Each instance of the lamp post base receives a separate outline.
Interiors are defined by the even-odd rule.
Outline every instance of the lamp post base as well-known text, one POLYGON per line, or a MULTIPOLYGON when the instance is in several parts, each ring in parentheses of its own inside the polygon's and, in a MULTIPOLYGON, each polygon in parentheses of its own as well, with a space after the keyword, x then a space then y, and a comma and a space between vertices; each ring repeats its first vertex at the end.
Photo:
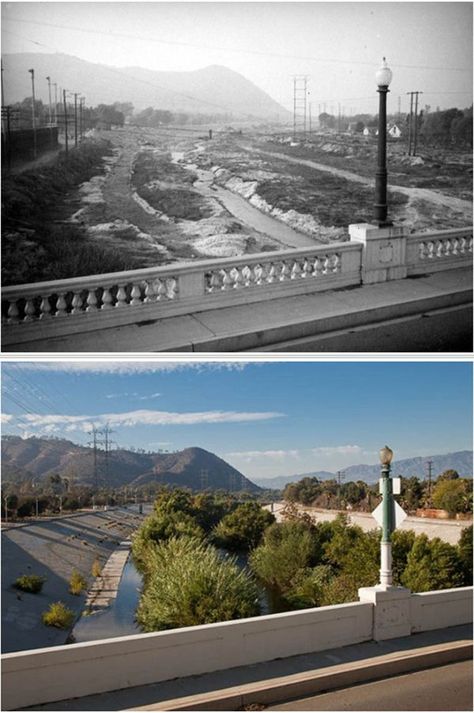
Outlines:
POLYGON ((363 255, 362 276, 363 285, 405 278, 407 274, 406 257, 406 241, 407 229, 402 226, 396 226, 389 223, 382 225, 366 223, 349 225, 349 233, 351 242, 358 242, 364 245, 363 255))
POLYGON ((407 588, 388 585, 378 585, 374 587, 359 588, 358 594, 361 602, 370 603, 374 606, 373 627, 373 639, 377 641, 411 635, 410 605, 411 593, 407 588))

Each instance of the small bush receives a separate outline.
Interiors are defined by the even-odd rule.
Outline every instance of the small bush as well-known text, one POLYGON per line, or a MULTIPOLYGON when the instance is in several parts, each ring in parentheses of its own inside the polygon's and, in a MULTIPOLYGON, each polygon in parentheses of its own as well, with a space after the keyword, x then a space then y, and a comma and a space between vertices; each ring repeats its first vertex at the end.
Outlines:
POLYGON ((23 575, 16 579, 14 585, 16 588, 25 592, 34 593, 39 593, 41 590, 46 579, 47 578, 36 575, 23 575))
POLYGON ((97 577, 101 575, 102 568, 99 560, 95 559, 92 565, 91 571, 92 575, 92 576, 97 577))
POLYGON ((73 623, 75 616, 74 612, 66 607, 61 601, 52 603, 47 611, 43 612, 42 617, 42 622, 47 626, 51 626, 62 629, 68 629, 73 623))
POLYGON ((69 590, 71 594, 75 595, 79 595, 85 590, 87 586, 87 582, 83 575, 80 574, 77 570, 73 570, 69 583, 69 590))

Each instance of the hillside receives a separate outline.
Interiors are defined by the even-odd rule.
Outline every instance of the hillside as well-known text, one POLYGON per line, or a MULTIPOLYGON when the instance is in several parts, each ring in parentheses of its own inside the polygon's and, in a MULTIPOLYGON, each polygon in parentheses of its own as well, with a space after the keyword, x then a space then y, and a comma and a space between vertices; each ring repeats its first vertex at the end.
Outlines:
MULTIPOLYGON (((192 488, 198 490, 203 486, 214 489, 243 490, 255 493, 260 489, 234 468, 217 456, 203 449, 194 447, 173 453, 143 453, 122 449, 110 451, 109 455, 107 483, 114 487, 126 486, 137 487, 151 483, 192 488)), ((48 476, 57 473, 62 476, 72 477, 77 484, 92 485, 94 480, 94 458, 93 449, 75 444, 68 440, 36 438, 23 439, 15 436, 4 436, 2 440, 2 479, 16 482, 33 477, 39 481, 45 480, 48 476)), ((105 466, 104 451, 98 451, 99 474, 101 483, 105 484, 105 466)))
MULTIPOLYGON (((446 469, 455 469, 461 477, 472 477, 473 471, 473 451, 461 451, 446 454, 412 458, 393 461, 391 471, 394 476, 400 475, 405 477, 416 476, 421 479, 425 479, 427 472, 427 461, 432 460, 432 472, 434 479, 446 469)), ((271 478, 255 478, 254 482, 262 488, 268 488, 283 489, 287 483, 296 482, 305 477, 312 477, 322 480, 326 480, 336 478, 336 473, 324 471, 311 472, 271 478)), ((345 482, 361 480, 367 483, 375 483, 380 475, 380 465, 360 464, 346 467, 342 470, 345 482)))
POLYGON ((31 95, 31 76, 27 70, 33 67, 38 78, 35 88, 36 98, 48 103, 48 84, 40 79, 49 75, 57 85, 85 94, 87 106, 117 102, 132 102, 136 112, 150 106, 159 109, 206 114, 220 114, 231 113, 241 119, 249 118, 272 119, 289 115, 287 111, 262 90, 240 74, 223 66, 214 65, 190 72, 159 72, 137 67, 116 68, 101 64, 94 64, 66 54, 21 53, 2 56, 5 104, 11 104, 31 95))

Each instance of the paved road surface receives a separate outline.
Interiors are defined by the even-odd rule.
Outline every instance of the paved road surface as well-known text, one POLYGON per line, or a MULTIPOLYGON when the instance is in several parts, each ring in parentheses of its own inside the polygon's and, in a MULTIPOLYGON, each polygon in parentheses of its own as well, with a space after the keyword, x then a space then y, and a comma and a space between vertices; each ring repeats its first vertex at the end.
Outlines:
POLYGON ((320 710, 341 711, 347 710, 356 711, 472 711, 473 705, 472 685, 473 687, 472 661, 465 661, 449 665, 408 674, 370 683, 272 706, 267 710, 304 711, 316 711, 320 710))

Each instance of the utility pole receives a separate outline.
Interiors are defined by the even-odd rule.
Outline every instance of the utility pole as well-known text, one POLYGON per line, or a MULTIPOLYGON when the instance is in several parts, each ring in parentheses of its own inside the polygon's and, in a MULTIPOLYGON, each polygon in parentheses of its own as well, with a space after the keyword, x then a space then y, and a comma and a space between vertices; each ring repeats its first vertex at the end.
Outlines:
POLYGON ((67 90, 63 89, 63 103, 64 107, 65 137, 65 149, 66 157, 68 154, 68 131, 67 112, 67 108, 66 91, 67 90))
POLYGON ((80 97, 80 101, 79 110, 80 114, 79 115, 80 138, 81 142, 83 138, 83 101, 85 101, 85 97, 80 97))
POLYGON ((35 98, 34 75, 34 69, 28 69, 29 73, 31 74, 32 86, 32 117, 33 139, 33 158, 36 158, 37 154, 37 146, 36 127, 35 104, 35 98))
POLYGON ((55 99, 54 108, 55 106, 54 115, 54 122, 57 126, 57 83, 53 83, 54 88, 55 92, 55 99))
POLYGON ((342 132, 341 131, 341 106, 339 102, 338 104, 338 133, 342 132))
POLYGON ((74 124, 75 134, 74 132, 75 140, 75 146, 77 149, 78 141, 78 132, 77 111, 77 98, 78 94, 74 92, 74 124))
POLYGON ((48 83, 49 106, 49 118, 50 140, 51 145, 53 142, 52 121, 52 116, 51 95, 51 80, 49 76, 46 79, 48 83))
POLYGON ((312 105, 310 101, 309 103, 309 134, 313 133, 312 132, 312 114, 311 109, 312 105))
POLYGON ((432 462, 430 459, 428 462, 427 460, 428 478, 428 504, 431 509, 432 505, 432 462))
POLYGON ((417 118, 418 110, 418 95, 424 93, 420 91, 414 91, 406 93, 410 95, 410 108, 409 131, 409 142, 408 155, 416 156, 416 149, 418 128, 417 124, 418 124, 417 118), (415 95, 415 112, 413 112, 413 98, 415 95), (411 152, 413 147, 413 153, 411 152))
POLYGON ((339 506, 341 502, 341 484, 345 477, 344 473, 340 471, 337 471, 336 478, 337 476, 338 488, 338 496, 339 506))

